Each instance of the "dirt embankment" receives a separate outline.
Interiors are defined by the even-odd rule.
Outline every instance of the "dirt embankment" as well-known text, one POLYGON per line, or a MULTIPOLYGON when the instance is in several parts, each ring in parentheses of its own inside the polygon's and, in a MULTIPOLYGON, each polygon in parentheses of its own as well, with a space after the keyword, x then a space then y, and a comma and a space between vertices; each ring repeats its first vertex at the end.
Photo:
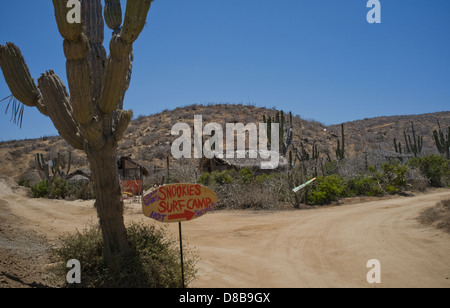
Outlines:
MULTIPOLYGON (((417 219, 421 211, 434 205, 441 200, 450 198, 450 190, 444 189, 411 197, 400 197, 319 209, 272 212, 223 211, 213 213, 194 221, 183 223, 183 236, 200 257, 198 277, 191 287, 450 287, 450 235, 434 228, 421 225, 417 219), (369 284, 365 278, 369 269, 365 266, 370 259, 380 260, 381 284, 369 284)), ((48 262, 44 251, 63 233, 83 229, 88 223, 97 221, 93 202, 71 202, 55 200, 31 199, 7 180, 0 178, 0 287, 27 287, 54 286, 45 269, 48 262)), ((142 215, 139 205, 126 204, 125 221, 139 221, 150 224, 156 223, 142 215)), ((177 225, 170 225, 168 231, 177 236, 177 225)))

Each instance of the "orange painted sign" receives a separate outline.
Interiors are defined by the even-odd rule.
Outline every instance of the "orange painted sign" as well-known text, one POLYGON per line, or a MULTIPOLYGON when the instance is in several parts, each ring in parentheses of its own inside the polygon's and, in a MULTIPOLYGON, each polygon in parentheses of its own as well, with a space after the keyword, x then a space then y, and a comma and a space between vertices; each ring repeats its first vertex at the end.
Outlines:
POLYGON ((218 198, 214 191, 202 185, 188 183, 186 184, 173 184, 162 186, 143 197, 142 206, 144 215, 157 221, 167 223, 189 221, 200 217, 212 210, 217 203, 218 198))

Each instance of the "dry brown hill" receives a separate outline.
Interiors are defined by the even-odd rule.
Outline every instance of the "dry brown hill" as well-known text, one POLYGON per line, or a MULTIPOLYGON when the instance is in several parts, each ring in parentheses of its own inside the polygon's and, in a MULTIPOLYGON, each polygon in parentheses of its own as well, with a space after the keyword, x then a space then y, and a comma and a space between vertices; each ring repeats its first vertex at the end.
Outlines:
MULTIPOLYGON (((156 166, 164 167, 166 163, 166 156, 171 157, 171 144, 178 136, 171 136, 171 128, 178 122, 186 123, 193 127, 194 115, 203 115, 203 125, 214 122, 224 125, 228 123, 261 123, 264 115, 274 117, 277 110, 257 107, 250 105, 238 105, 218 104, 216 105, 193 105, 164 111, 153 115, 137 117, 129 126, 122 141, 119 145, 119 151, 121 155, 131 156, 145 165, 152 171, 156 166)), ((382 117, 361 120, 345 123, 345 132, 346 154, 359 156, 371 151, 393 151, 393 137, 404 144, 403 130, 411 134, 411 120, 414 124, 416 133, 424 136, 423 153, 437 153, 432 133, 437 127, 437 119, 444 128, 450 126, 450 111, 418 115, 382 117)), ((22 179, 29 179, 35 182, 38 178, 34 157, 38 153, 43 153, 45 158, 49 159, 57 156, 58 152, 67 157, 68 147, 67 143, 58 136, 34 139, 5 141, 0 143, 0 159, 2 163, 0 175, 11 177, 18 181, 22 179)), ((301 142, 310 153, 313 143, 317 145, 322 158, 329 154, 334 160, 337 141, 341 134, 341 125, 326 126, 318 122, 304 120, 298 115, 293 115, 293 143, 298 149, 301 142)), ((83 152, 74 149, 72 153, 72 170, 82 167, 87 167, 87 161, 83 152)), ((171 159, 171 165, 174 169, 179 163, 171 159)))

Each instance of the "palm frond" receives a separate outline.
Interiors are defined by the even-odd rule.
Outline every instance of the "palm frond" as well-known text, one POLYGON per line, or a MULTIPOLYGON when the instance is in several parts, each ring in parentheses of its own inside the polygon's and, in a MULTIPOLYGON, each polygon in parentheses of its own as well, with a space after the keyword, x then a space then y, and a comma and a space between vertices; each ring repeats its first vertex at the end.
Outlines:
POLYGON ((16 99, 13 95, 10 95, 0 100, 0 103, 4 101, 8 100, 8 103, 6 107, 5 114, 7 114, 11 106, 11 117, 10 121, 17 125, 21 128, 22 126, 24 111, 24 105, 16 99))

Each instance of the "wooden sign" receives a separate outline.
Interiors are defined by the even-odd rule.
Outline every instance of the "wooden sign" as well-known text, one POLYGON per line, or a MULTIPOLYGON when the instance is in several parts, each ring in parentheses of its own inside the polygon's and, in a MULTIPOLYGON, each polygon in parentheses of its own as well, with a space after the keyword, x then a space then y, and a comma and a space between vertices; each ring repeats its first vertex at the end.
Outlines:
POLYGON ((143 197, 142 207, 144 215, 157 221, 167 223, 189 221, 200 217, 212 210, 217 203, 218 198, 214 191, 202 185, 188 183, 186 184, 173 184, 162 186, 143 197))

